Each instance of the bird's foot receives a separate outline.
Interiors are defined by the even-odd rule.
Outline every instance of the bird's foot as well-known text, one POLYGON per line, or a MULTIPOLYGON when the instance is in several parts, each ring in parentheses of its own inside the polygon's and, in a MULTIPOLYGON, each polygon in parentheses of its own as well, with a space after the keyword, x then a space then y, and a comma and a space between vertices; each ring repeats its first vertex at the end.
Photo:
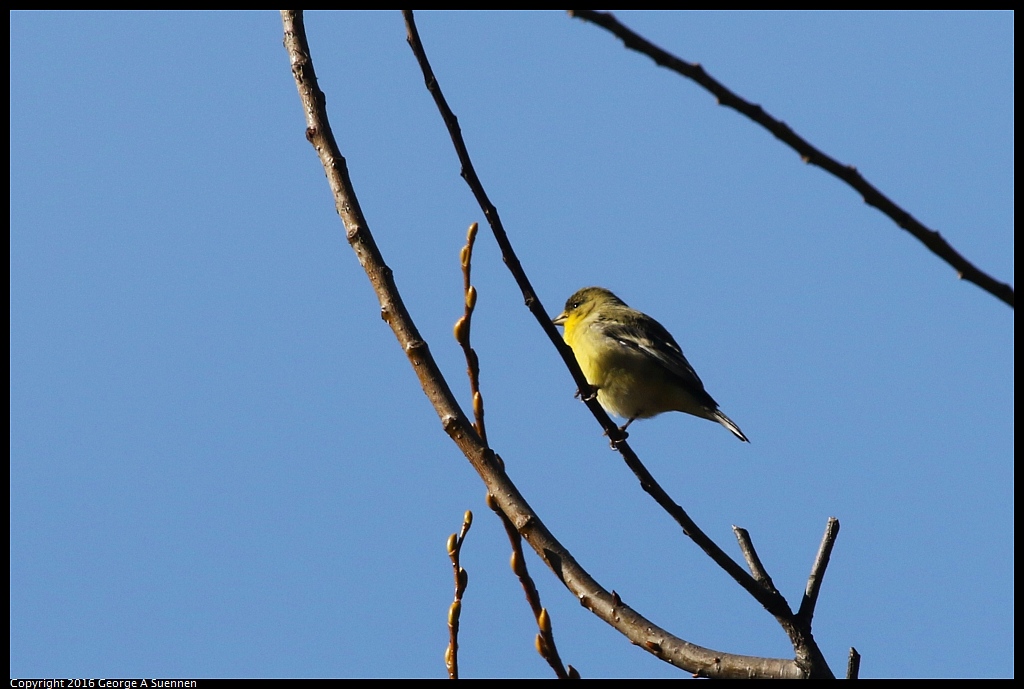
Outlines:
POLYGON ((619 438, 612 438, 610 432, 606 430, 603 434, 609 438, 611 449, 617 449, 619 444, 626 441, 629 436, 625 429, 628 424, 618 428, 619 438))

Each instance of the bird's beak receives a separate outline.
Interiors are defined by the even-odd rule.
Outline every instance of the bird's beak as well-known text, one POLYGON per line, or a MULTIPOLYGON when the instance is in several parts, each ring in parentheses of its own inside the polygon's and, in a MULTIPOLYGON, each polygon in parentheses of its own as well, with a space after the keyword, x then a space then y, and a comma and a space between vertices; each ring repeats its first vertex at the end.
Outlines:
POLYGON ((564 325, 564 324, 568 317, 568 314, 564 312, 561 313, 552 320, 552 323, 557 326, 558 325, 564 325))

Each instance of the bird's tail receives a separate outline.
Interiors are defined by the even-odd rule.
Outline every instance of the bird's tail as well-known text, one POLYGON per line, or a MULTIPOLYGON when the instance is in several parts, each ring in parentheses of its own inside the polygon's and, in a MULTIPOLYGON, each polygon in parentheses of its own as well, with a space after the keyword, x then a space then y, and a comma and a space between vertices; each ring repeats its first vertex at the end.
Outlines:
POLYGON ((743 442, 750 442, 740 429, 729 417, 719 410, 715 409, 711 414, 712 418, 730 431, 743 442))

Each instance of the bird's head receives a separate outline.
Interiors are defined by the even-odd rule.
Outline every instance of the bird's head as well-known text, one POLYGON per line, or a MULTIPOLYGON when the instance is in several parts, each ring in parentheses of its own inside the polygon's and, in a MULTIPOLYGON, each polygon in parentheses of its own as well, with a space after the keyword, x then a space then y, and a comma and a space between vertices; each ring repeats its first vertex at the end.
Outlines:
POLYGON ((627 306, 610 291, 600 287, 586 287, 577 291, 568 299, 562 312, 551 321, 556 325, 561 325, 569 328, 584 319, 597 308, 604 306, 627 306))

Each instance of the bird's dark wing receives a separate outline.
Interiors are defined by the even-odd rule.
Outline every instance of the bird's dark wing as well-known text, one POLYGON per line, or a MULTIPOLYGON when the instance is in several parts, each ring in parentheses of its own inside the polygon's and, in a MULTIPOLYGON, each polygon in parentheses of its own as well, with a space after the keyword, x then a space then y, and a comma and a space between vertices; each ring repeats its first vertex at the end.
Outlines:
POLYGON ((619 323, 603 322, 598 325, 605 336, 615 339, 622 345, 640 352, 663 367, 667 373, 675 377, 700 401, 711 409, 717 409, 718 404, 706 391, 700 378, 685 357, 681 349, 669 332, 654 319, 644 315, 642 320, 632 323, 619 323))

